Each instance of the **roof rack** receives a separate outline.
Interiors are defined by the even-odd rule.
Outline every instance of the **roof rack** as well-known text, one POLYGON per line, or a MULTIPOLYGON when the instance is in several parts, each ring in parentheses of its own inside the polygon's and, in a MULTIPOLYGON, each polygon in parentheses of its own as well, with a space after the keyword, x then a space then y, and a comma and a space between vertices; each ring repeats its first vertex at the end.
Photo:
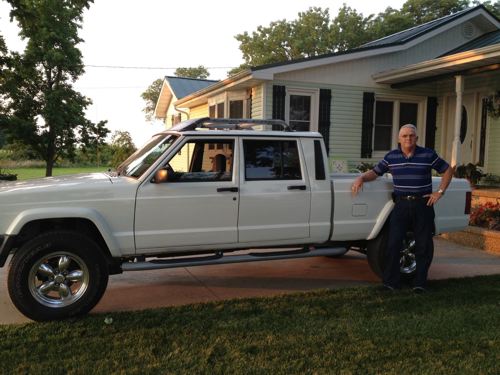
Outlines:
POLYGON ((285 121, 282 120, 248 119, 216 118, 208 118, 203 118, 188 120, 180 123, 168 130, 181 132, 192 131, 197 129, 214 130, 254 130, 254 127, 265 125, 270 125, 272 130, 285 131, 293 131, 285 121))

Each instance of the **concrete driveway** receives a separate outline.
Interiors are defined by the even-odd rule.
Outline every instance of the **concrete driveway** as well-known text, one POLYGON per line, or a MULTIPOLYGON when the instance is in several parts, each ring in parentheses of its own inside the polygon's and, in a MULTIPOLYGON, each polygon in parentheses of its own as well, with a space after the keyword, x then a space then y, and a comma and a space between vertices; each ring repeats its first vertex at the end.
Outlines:
MULTIPOLYGON (((111 277, 106 293, 92 313, 134 310, 238 298, 276 295, 298 291, 304 291, 322 288, 332 289, 353 286, 377 284, 379 281, 369 268, 365 256, 355 252, 348 252, 343 258, 335 259, 321 257, 290 260, 193 267, 166 270, 129 272, 111 277)), ((494 274, 500 274, 500 257, 478 250, 462 246, 437 238, 435 242, 435 257, 430 272, 430 279, 437 279, 494 274)), ((22 323, 30 321, 17 311, 10 301, 6 286, 7 266, 0 270, 0 324, 22 323)))

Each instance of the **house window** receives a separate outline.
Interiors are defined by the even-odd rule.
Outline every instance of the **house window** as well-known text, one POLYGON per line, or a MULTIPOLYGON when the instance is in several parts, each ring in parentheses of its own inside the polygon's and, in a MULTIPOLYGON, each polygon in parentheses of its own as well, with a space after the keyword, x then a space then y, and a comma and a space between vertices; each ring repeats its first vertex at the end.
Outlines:
POLYGON ((318 104, 319 104, 318 98, 319 90, 291 89, 287 89, 285 100, 285 121, 289 124, 292 129, 299 131, 317 131, 318 127, 317 120, 319 108, 318 104))
POLYGON ((234 100, 229 102, 229 118, 243 118, 243 100, 234 100))
POLYGON ((375 114, 374 135, 374 142, 373 149, 376 151, 383 151, 391 149, 392 139, 393 117, 393 109, 394 103, 389 101, 377 101, 376 104, 375 114))
POLYGON ((224 118, 224 103, 222 102, 217 104, 217 113, 216 117, 219 118, 224 118))
POLYGON ((420 103, 416 102, 399 100, 386 100, 380 99, 375 101, 375 115, 373 141, 373 151, 386 152, 393 148, 397 145, 399 128, 404 125, 410 123, 418 127, 420 103))
POLYGON ((222 102, 209 106, 209 117, 212 118, 224 118, 224 102, 222 102))

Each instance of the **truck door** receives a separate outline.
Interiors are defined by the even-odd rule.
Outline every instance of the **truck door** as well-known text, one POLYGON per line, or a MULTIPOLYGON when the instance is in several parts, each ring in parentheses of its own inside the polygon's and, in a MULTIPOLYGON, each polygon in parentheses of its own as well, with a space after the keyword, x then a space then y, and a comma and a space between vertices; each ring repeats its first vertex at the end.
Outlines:
POLYGON ((237 243, 238 185, 238 168, 234 168, 236 157, 234 138, 226 137, 220 138, 206 137, 204 138, 190 138, 179 148, 174 156, 162 165, 168 170, 169 177, 167 182, 161 183, 145 182, 138 191, 136 203, 135 236, 137 249, 147 249, 152 253, 168 248, 179 248, 197 246, 237 243))
POLYGON ((303 156, 301 146, 297 139, 275 138, 256 138, 246 137, 239 140, 242 153, 240 164, 240 202, 238 224, 239 243, 246 243, 269 241, 284 241, 311 237, 309 225, 311 200, 311 191, 303 156))

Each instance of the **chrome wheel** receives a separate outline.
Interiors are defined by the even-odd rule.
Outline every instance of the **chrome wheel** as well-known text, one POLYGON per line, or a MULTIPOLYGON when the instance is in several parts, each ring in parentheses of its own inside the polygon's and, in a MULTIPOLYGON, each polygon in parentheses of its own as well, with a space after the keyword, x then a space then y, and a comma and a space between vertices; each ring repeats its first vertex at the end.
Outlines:
POLYGON ((80 299, 85 293, 89 284, 89 271, 84 261, 76 255, 68 252, 61 251, 49 254, 34 264, 29 273, 28 285, 31 295, 42 305, 53 308, 62 308, 71 305, 80 299))
POLYGON ((400 272, 403 274, 413 274, 416 270, 416 261, 414 252, 415 250, 415 239, 407 237, 404 241, 403 248, 401 252, 400 263, 400 272))

